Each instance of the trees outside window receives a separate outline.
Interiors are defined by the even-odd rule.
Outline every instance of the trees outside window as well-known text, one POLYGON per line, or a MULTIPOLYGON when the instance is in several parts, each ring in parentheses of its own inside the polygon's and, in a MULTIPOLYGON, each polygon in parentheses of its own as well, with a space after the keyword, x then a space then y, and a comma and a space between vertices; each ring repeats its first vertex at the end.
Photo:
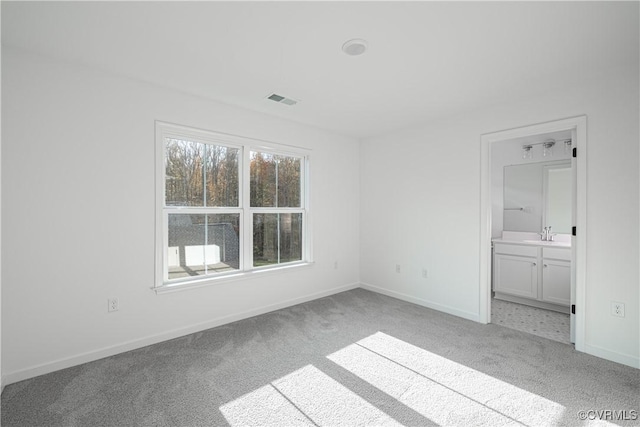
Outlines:
POLYGON ((308 159, 304 153, 288 153, 262 149, 252 140, 166 124, 158 122, 157 127, 159 173, 157 178, 159 195, 157 236, 160 241, 157 258, 159 278, 157 286, 202 280, 290 263, 307 261, 305 188, 307 164, 308 159))
POLYGON ((270 265, 285 262, 298 261, 302 260, 302 229, 301 168, 301 158, 253 151, 250 154, 250 205, 253 212, 253 260, 254 266, 270 265))

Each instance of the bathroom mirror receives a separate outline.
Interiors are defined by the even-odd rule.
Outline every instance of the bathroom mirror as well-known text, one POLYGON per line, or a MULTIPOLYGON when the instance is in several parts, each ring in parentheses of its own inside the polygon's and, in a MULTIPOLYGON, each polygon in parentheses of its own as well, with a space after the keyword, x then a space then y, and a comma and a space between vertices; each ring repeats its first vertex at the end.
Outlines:
POLYGON ((558 233, 569 234, 571 231, 572 209, 572 175, 571 164, 565 165, 547 165, 543 167, 544 190, 544 195, 543 200, 545 204, 545 209, 543 219, 545 225, 551 225, 554 232, 558 233))
POLYGON ((551 226, 555 233, 569 234, 571 229, 572 183, 571 161, 557 161, 504 166, 504 231, 540 232, 546 226, 551 226))

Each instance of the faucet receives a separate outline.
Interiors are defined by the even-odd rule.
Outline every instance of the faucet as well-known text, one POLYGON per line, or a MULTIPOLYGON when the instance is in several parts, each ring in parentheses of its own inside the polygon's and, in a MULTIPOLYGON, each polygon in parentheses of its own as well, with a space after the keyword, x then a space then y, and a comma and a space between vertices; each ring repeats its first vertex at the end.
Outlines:
POLYGON ((552 228, 551 226, 547 226, 549 227, 544 227, 543 231, 540 233, 536 233, 541 236, 541 240, 544 241, 553 241, 556 234, 551 232, 552 228))
POLYGON ((547 236, 546 240, 549 241, 553 241, 556 234, 557 233, 552 233, 551 230, 552 227, 550 226, 548 226, 547 231, 547 236))
POLYGON ((544 227, 543 231, 539 233, 536 234, 539 234, 541 236, 541 240, 543 241, 547 241, 549 233, 548 227, 544 227))

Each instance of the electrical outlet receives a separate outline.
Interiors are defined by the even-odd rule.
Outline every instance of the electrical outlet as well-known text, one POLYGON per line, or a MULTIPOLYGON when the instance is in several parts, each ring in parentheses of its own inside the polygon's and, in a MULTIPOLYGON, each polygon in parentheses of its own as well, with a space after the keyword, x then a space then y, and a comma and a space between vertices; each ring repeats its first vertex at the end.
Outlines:
POLYGON ((614 316, 621 317, 625 317, 625 306, 623 303, 617 302, 611 302, 611 314, 614 316))
POLYGON ((401 268, 400 264, 396 264, 396 265, 395 269, 396 273, 400 273, 401 272, 401 268))
POLYGON ((114 312, 119 310, 119 302, 118 298, 109 298, 108 301, 108 312, 114 312))
POLYGON ((427 277, 428 279, 428 270, 425 268, 423 268, 422 271, 422 277, 426 279, 427 277))

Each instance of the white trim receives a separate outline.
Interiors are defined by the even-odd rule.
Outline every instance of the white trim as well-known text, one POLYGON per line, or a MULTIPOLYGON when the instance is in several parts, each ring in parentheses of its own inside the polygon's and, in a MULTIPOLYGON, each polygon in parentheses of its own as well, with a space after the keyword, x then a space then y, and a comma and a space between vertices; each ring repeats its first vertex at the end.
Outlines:
POLYGON ((167 134, 171 135, 184 137, 186 135, 196 138, 203 138, 203 134, 207 136, 203 140, 211 142, 216 142, 228 145, 230 143, 239 147, 247 145, 248 140, 253 148, 260 148, 264 150, 275 151, 289 155, 290 154, 300 156, 300 152, 307 154, 313 151, 308 148, 288 144, 278 143, 266 140, 237 135, 188 126, 180 125, 165 121, 155 120, 156 130, 159 126, 167 130, 167 134))
POLYGON ((303 247, 305 248, 308 262, 312 263, 314 262, 313 249, 313 229, 312 214, 313 210, 311 205, 310 188, 311 182, 310 155, 307 155, 303 160, 304 173, 302 175, 303 183, 302 192, 304 205, 306 208, 306 213, 303 219, 303 227, 305 227, 303 235, 303 247))
POLYGON ((255 268, 250 270, 244 271, 236 270, 232 272, 225 273, 215 276, 208 276, 185 282, 181 282, 169 283, 159 287, 150 288, 158 294, 164 294, 222 284, 261 277, 268 274, 291 272, 301 268, 314 266, 314 262, 292 262, 255 268))
POLYGON ((636 356, 612 351, 601 347, 588 344, 585 344, 585 352, 591 355, 622 364, 635 368, 640 368, 640 357, 636 356))
POLYGON ((168 331, 142 338, 61 359, 6 374, 2 379, 5 385, 75 366, 144 347, 223 325, 274 311, 321 298, 358 288, 359 283, 351 283, 308 295, 252 309, 239 313, 216 318, 189 326, 168 331))
POLYGON ((575 126, 577 155, 576 160, 576 171, 577 175, 576 184, 576 218, 577 236, 573 238, 575 250, 572 249, 572 272, 575 276, 576 286, 576 303, 575 348, 579 351, 586 351, 586 289, 587 277, 586 273, 587 259, 587 148, 587 116, 576 117, 577 122, 575 126))
POLYGON ((279 214, 296 213, 300 213, 304 214, 305 210, 304 208, 290 207, 281 207, 283 208, 275 207, 251 207, 250 209, 253 214, 279 214))
POLYGON ((181 288, 188 289, 245 278, 253 271, 270 269, 278 271, 293 264, 313 264, 311 241, 312 229, 310 225, 309 190, 309 157, 310 149, 251 138, 184 126, 156 120, 155 125, 155 183, 156 189, 155 198, 155 275, 153 288, 158 293, 166 293, 168 288, 172 292, 181 288), (167 138, 186 139, 204 144, 214 144, 239 149, 238 180, 240 197, 237 207, 187 207, 165 206, 165 179, 164 175, 165 149, 164 139, 167 138), (168 231, 168 213, 192 213, 205 214, 240 213, 240 228, 239 269, 234 271, 182 279, 169 280, 167 270, 167 252, 165 242, 168 231), (250 207, 250 193, 249 164, 252 150, 276 155, 292 157, 300 160, 300 173, 301 207, 270 208, 250 207), (253 256, 253 213, 302 213, 302 260, 293 263, 277 264, 266 267, 255 267, 249 262, 253 256))
POLYGON ((165 228, 164 213, 163 207, 165 198, 164 191, 164 154, 163 131, 162 122, 156 121, 154 125, 155 138, 154 142, 155 164, 154 162, 155 174, 155 198, 154 203, 155 219, 154 228, 155 232, 154 249, 155 254, 154 261, 154 287, 164 284, 164 266, 167 260, 165 259, 166 255, 163 249, 163 236, 168 232, 165 228))
POLYGON ((578 155, 576 164, 577 174, 576 226, 578 231, 575 247, 576 259, 572 260, 572 268, 575 272, 576 282, 576 327, 575 348, 579 351, 585 352, 586 293, 586 212, 587 176, 586 171, 587 137, 586 133, 587 119, 585 115, 555 121, 495 132, 481 135, 480 218, 480 258, 479 281, 479 321, 486 324, 490 322, 491 284, 491 211, 492 207, 491 198, 491 145, 496 142, 534 135, 560 131, 575 130, 576 136, 573 147, 577 148, 578 155))
POLYGON ((479 318, 477 313, 468 312, 449 306, 432 302, 402 293, 393 291, 380 287, 366 283, 361 282, 360 287, 367 290, 395 298, 401 300, 412 303, 435 310, 473 321, 479 322, 479 318))

